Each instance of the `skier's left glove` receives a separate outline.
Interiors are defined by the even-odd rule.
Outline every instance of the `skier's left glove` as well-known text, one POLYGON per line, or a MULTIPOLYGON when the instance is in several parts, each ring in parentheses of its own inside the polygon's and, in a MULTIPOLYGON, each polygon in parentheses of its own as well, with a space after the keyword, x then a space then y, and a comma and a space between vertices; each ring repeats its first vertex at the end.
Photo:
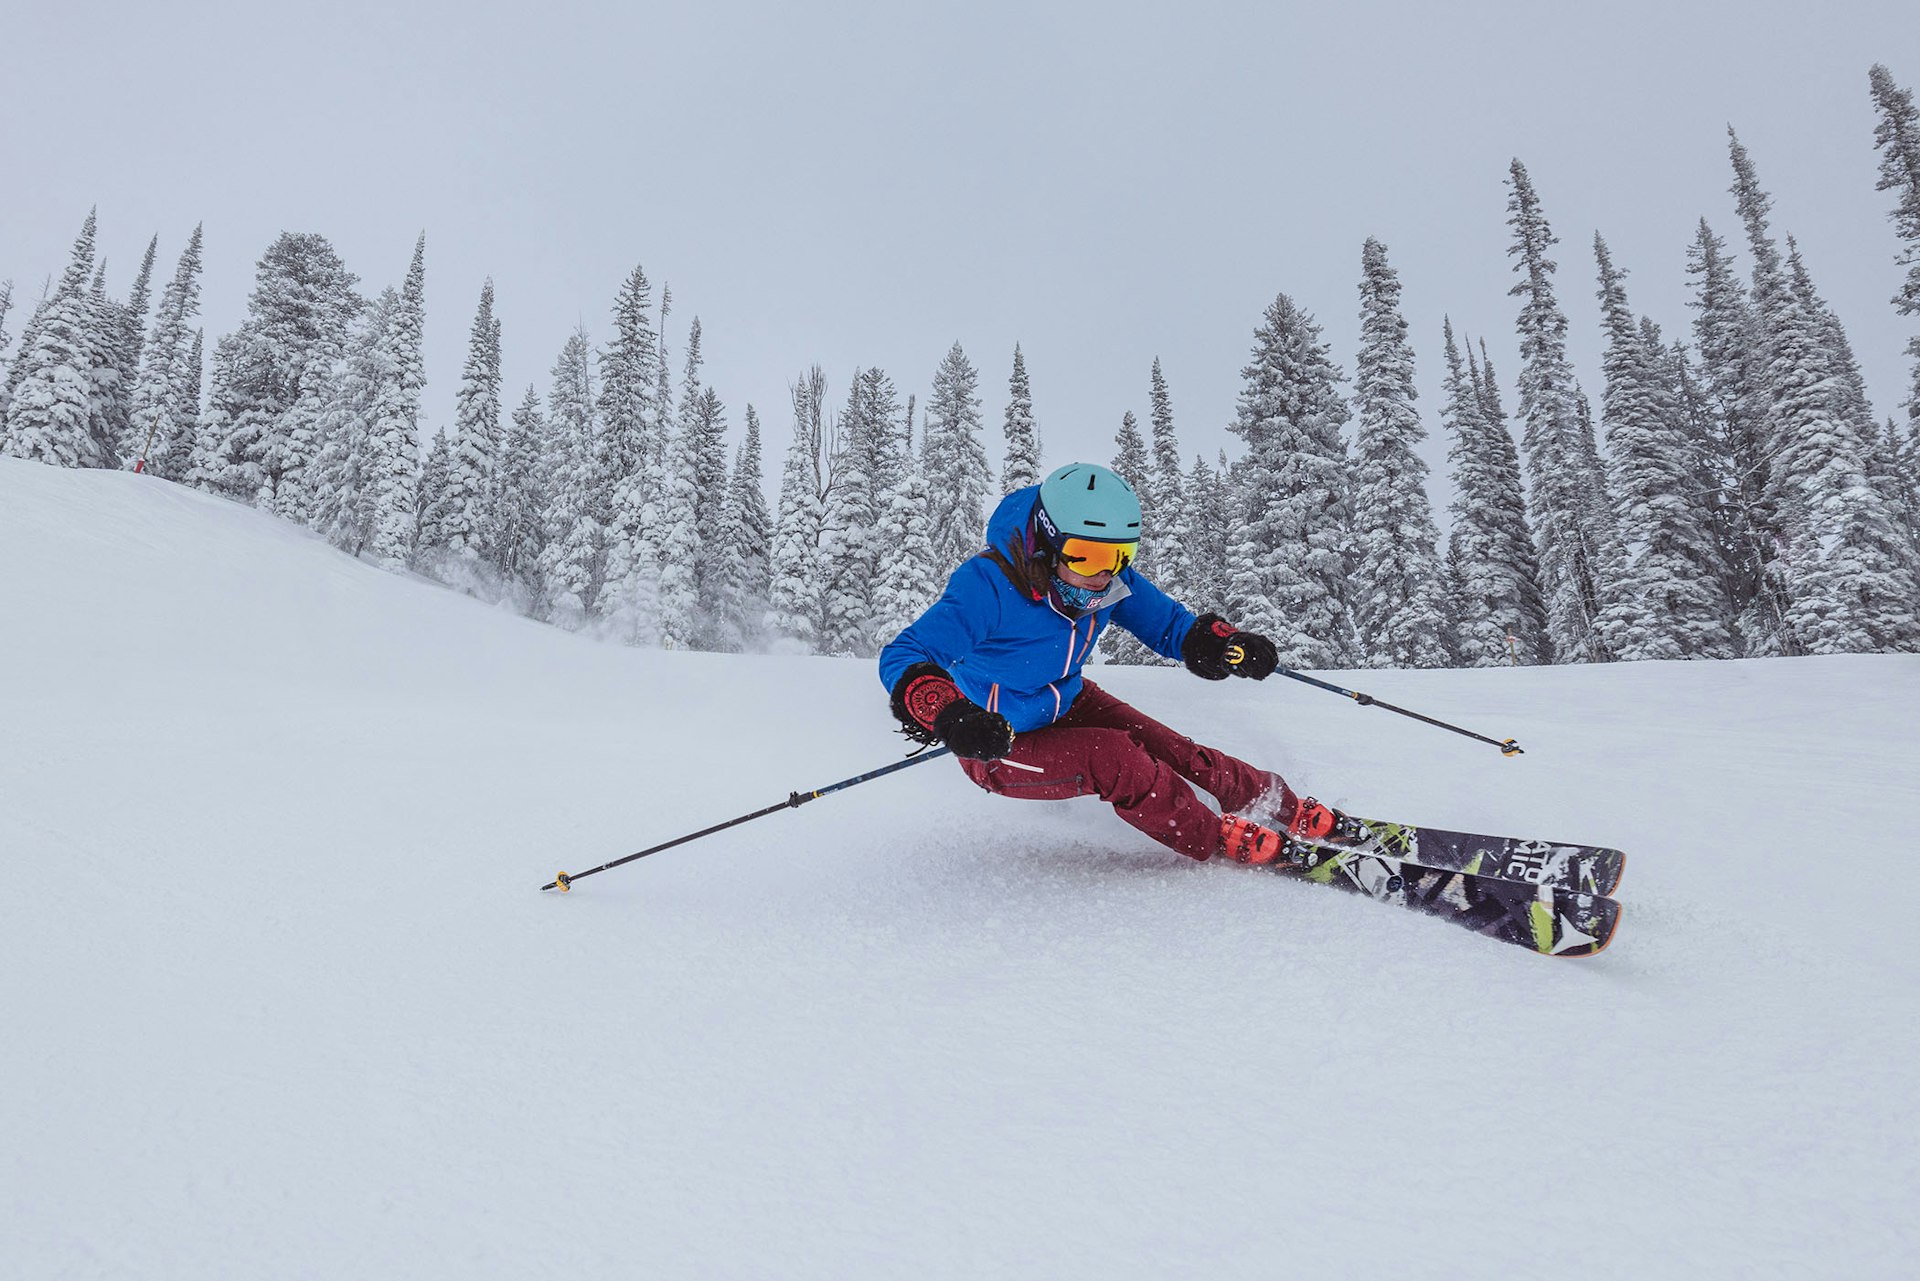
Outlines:
POLYGON ((1004 756, 1013 744, 1013 731, 1004 717, 966 698, 945 670, 930 662, 915 664, 906 671, 892 691, 892 711, 902 724, 902 732, 924 744, 945 743, 957 756, 989 761, 1004 756))
POLYGON ((1204 679, 1221 680, 1232 674, 1262 681, 1274 672, 1278 665, 1277 649, 1270 640, 1259 634, 1236 629, 1217 614, 1209 613, 1199 617, 1189 631, 1182 647, 1183 662, 1190 671, 1204 679))

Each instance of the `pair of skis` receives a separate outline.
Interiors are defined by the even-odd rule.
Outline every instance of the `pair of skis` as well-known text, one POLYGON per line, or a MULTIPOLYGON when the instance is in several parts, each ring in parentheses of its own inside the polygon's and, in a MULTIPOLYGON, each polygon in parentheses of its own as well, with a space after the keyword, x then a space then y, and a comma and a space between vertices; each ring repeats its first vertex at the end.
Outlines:
POLYGON ((1622 911, 1612 894, 1623 874, 1624 852, 1611 848, 1448 831, 1347 816, 1333 835, 1320 843, 1292 839, 1276 868, 1295 871, 1312 883, 1331 885, 1450 921, 1491 937, 1548 955, 1572 957, 1597 955, 1611 941, 1622 911))

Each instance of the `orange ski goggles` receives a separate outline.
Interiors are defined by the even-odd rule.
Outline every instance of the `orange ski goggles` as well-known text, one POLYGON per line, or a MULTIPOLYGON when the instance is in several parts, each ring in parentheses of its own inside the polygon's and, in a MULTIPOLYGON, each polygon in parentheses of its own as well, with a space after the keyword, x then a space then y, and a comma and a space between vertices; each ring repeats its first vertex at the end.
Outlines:
POLYGON ((1120 543, 1099 541, 1077 537, 1068 537, 1061 542, 1058 552, 1059 562, 1080 575, 1091 577, 1105 572, 1118 573, 1127 567, 1137 554, 1138 541, 1120 543))

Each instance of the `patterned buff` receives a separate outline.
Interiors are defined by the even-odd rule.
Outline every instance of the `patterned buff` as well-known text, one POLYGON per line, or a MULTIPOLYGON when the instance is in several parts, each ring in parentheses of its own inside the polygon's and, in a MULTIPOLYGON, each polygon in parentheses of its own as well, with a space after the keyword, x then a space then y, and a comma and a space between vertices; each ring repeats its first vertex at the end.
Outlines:
POLYGON ((1065 604, 1074 609, 1083 611, 1089 608, 1090 604, 1103 593, 1104 589, 1074 586, 1055 575, 1053 579, 1053 587, 1065 604))

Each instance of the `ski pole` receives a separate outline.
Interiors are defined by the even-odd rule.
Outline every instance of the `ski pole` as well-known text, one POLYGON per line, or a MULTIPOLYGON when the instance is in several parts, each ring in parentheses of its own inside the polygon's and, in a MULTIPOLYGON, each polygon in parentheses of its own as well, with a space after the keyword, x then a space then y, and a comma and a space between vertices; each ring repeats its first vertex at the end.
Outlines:
MULTIPOLYGON (((1278 667, 1277 674, 1350 698, 1364 706, 1375 706, 1500 748, 1503 754, 1510 757, 1525 754, 1514 739, 1497 740, 1474 732, 1377 699, 1370 695, 1347 689, 1284 667, 1278 667)), ((1228 656, 1229 663, 1237 661, 1230 650, 1228 656)))
POLYGON ((558 872, 554 881, 542 886, 543 891, 557 888, 566 893, 575 881, 647 856, 789 808, 795 808, 809 801, 886 775, 919 763, 949 754, 951 749, 943 746, 918 753, 906 759, 812 791, 791 793, 784 801, 600 865, 589 870, 573 874, 558 872))

